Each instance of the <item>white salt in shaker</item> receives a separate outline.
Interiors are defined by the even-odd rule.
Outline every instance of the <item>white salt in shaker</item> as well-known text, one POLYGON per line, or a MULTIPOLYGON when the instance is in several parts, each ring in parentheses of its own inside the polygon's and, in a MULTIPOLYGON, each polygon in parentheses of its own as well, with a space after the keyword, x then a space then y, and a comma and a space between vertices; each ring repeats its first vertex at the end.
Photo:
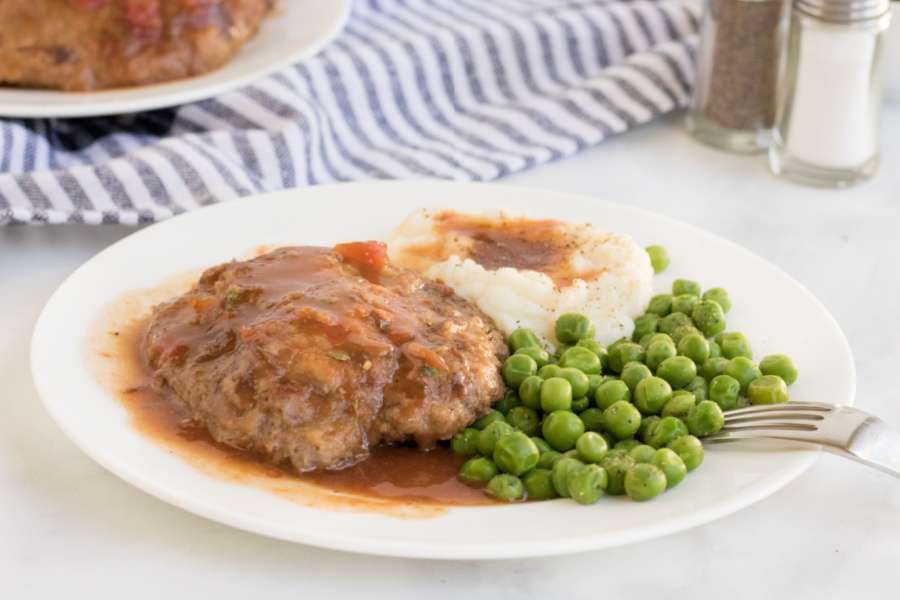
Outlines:
POLYGON ((771 168, 776 174, 808 184, 828 186, 850 185, 873 175, 878 167, 878 129, 881 100, 881 59, 884 34, 890 21, 890 0, 794 0, 789 38, 773 143, 769 155, 771 168))

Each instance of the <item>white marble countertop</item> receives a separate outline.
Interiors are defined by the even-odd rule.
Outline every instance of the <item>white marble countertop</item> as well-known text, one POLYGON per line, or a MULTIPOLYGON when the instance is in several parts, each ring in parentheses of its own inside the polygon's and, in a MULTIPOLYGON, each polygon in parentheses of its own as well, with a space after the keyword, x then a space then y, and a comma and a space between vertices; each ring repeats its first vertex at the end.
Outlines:
MULTIPOLYGON (((765 501, 720 521, 658 540, 610 550, 558 558, 492 562, 433 562, 366 557, 288 544, 245 533, 191 515, 138 491, 95 465, 64 437, 40 406, 31 382, 27 360, 31 330, 45 300, 66 275, 96 252, 130 232, 127 227, 60 227, 0 229, 0 568, 0 596, 7 598, 93 597, 98 598, 340 598, 359 596, 410 598, 666 598, 683 593, 695 598, 879 598, 896 597, 896 570, 900 560, 900 480, 826 455, 806 475, 765 501)), ((860 187, 840 191, 805 188, 771 178, 762 159, 733 156, 707 149, 685 137, 677 117, 642 128, 577 157, 508 179, 507 183, 590 194, 659 211, 733 239, 777 264, 812 290, 834 314, 850 340, 859 370, 857 404, 900 428, 900 395, 896 370, 900 362, 900 106, 885 114, 883 164, 879 177, 860 187)))

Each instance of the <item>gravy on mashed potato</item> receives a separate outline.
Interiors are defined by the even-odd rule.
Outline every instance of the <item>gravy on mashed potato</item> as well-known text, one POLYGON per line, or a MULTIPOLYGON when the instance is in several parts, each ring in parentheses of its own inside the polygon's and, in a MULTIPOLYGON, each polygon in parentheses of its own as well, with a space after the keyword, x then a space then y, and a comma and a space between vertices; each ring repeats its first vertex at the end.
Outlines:
POLYGON ((596 338, 604 345, 632 333, 634 318, 642 313, 652 293, 652 267, 646 253, 630 236, 602 231, 589 224, 574 224, 548 219, 534 219, 498 212, 474 215, 445 210, 431 211, 420 209, 409 215, 394 231, 389 240, 389 253, 392 260, 401 266, 419 271, 450 286, 460 295, 475 303, 507 333, 519 327, 529 327, 551 344, 555 344, 553 326, 558 315, 570 311, 586 313, 597 326, 596 338))

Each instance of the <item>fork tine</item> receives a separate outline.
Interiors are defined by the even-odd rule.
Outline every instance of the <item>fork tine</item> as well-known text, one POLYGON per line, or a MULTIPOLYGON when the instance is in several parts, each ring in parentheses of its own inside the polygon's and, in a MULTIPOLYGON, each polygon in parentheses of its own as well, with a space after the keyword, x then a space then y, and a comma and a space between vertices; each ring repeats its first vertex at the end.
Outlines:
POLYGON ((813 432, 818 430, 818 426, 810 423, 780 421, 774 420, 762 420, 751 423, 745 424, 726 424, 721 431, 726 432, 758 432, 776 430, 780 431, 813 432))
POLYGON ((733 416, 771 411, 782 411, 805 410, 823 413, 827 413, 833 411, 836 406, 821 403, 805 402, 792 402, 794 401, 781 404, 757 405, 730 410, 725 413, 726 418, 733 416))
POLYGON ((783 411, 762 411, 758 413, 746 413, 736 416, 726 415, 725 424, 731 424, 754 423, 776 419, 780 420, 803 421, 821 421, 825 419, 822 413, 787 412, 783 411))

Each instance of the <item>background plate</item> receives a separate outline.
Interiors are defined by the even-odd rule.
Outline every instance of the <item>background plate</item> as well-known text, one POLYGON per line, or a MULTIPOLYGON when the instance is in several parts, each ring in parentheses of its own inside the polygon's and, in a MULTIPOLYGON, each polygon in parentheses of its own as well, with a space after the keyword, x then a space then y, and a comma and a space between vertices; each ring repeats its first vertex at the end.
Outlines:
POLYGON ((412 209, 423 206, 478 211, 506 208, 532 216, 563 218, 633 235, 640 244, 663 243, 673 256, 671 267, 654 282, 659 290, 668 290, 674 277, 696 278, 706 287, 725 286, 734 300, 728 328, 746 331, 757 356, 776 351, 791 354, 801 370, 801 380, 791 388, 793 399, 852 404, 855 387, 853 360, 844 335, 828 312, 807 290, 783 272, 740 246, 691 226, 641 210, 586 197, 495 185, 425 181, 417 182, 369 182, 284 191, 205 208, 144 229, 101 252, 70 276, 51 297, 35 328, 32 344, 32 369, 36 387, 48 410, 65 433, 93 459, 133 485, 186 510, 242 529, 282 539, 343 550, 404 557, 474 559, 549 555, 608 547, 675 532, 716 519, 762 499, 790 482, 814 462, 819 450, 769 443, 737 443, 709 448, 705 464, 678 487, 649 503, 637 505, 623 498, 606 498, 590 508, 565 500, 508 506, 455 508, 433 519, 404 519, 378 513, 337 511, 304 507, 264 491, 209 477, 130 428, 124 408, 91 378, 84 364, 84 344, 91 325, 108 303, 131 289, 152 287, 174 275, 245 255, 259 244, 329 244, 346 240, 383 239, 412 209))
POLYGON ((164 108, 208 98, 245 84, 315 54, 340 31, 349 16, 352 0, 283 0, 272 16, 264 21, 257 35, 245 45, 231 61, 219 69, 204 75, 160 84, 93 92, 70 92, 0 87, 0 116, 22 118, 62 118, 120 114, 164 108))

